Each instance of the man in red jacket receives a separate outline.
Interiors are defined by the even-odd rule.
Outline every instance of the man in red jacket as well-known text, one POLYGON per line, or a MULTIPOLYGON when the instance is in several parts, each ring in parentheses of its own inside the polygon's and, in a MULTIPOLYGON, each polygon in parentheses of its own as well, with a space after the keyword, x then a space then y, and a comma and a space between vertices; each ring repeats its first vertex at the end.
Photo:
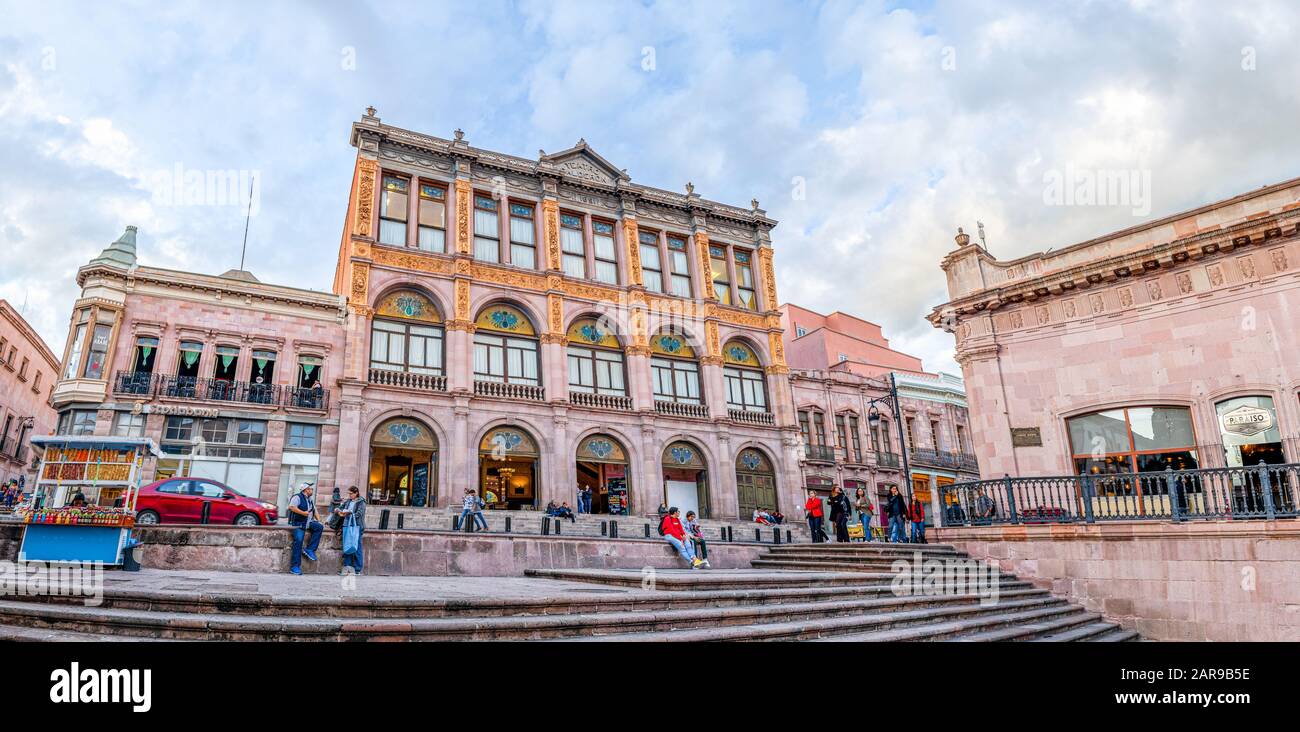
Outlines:
POLYGON ((925 515, 923 503, 913 496, 909 510, 909 518, 912 523, 912 543, 926 543, 925 538, 925 515))
POLYGON ((805 505, 806 516, 812 537, 813 543, 822 543, 823 539, 822 525, 823 517, 822 501, 815 491, 810 490, 808 494, 808 499, 805 505))
POLYGON ((674 506, 669 508, 667 513, 661 521, 659 532, 678 552, 690 565, 692 569, 697 569, 705 563, 701 560, 695 557, 692 544, 688 539, 678 515, 680 510, 674 506))

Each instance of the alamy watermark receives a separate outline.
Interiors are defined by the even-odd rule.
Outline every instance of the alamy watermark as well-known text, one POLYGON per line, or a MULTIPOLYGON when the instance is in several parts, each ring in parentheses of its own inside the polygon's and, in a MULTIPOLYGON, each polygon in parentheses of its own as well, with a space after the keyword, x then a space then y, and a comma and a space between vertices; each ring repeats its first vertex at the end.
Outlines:
POLYGON ((242 209, 246 207, 250 215, 257 215, 260 209, 260 191, 262 187, 262 176, 259 170, 237 169, 206 169, 188 168, 178 162, 171 168, 152 171, 143 176, 145 186, 151 192, 153 203, 159 206, 230 206, 242 209))
POLYGON ((1079 169, 1067 164, 1064 171, 1053 169, 1044 172, 1043 202, 1050 206, 1103 206, 1130 207, 1134 216, 1147 216, 1151 210, 1151 170, 1143 168, 1123 169, 1079 169))
POLYGON ((956 557, 923 559, 922 552, 914 552, 911 560, 899 559, 890 564, 894 576, 891 582, 891 590, 896 597, 916 597, 977 596, 981 606, 989 606, 997 603, 1000 596, 1001 573, 998 567, 973 559, 956 557))
POLYGON ((27 561, 21 559, 17 562, 0 561, 0 597, 82 597, 86 607, 102 606, 104 585, 104 564, 100 562, 49 562, 27 561))

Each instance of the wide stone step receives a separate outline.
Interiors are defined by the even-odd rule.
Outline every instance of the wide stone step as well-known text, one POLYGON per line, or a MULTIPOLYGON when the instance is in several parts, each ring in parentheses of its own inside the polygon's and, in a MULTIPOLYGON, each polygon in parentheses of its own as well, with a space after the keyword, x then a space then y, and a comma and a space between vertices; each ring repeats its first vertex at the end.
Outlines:
MULTIPOLYGON (((744 587, 750 588, 851 586, 856 587, 878 586, 886 588, 896 575, 891 573, 801 572, 727 570, 658 570, 653 576, 653 588, 661 590, 709 590, 744 587)), ((526 569, 526 576, 566 580, 624 587, 643 587, 647 576, 636 570, 560 569, 526 569)))
POLYGON ((1082 623, 1070 628, 1063 628, 1058 631, 1033 637, 1032 642, 1071 642, 1090 641, 1120 627, 1113 623, 1105 620, 1097 613, 1086 613, 1092 618, 1091 622, 1082 623))
POLYGON ((152 641, 156 639, 138 637, 68 631, 45 628, 37 628, 9 625, 0 625, 0 642, 74 642, 78 643, 95 642, 133 642, 152 641))
POLYGON ((901 642, 954 640, 973 633, 994 631, 1023 624, 1048 621, 1077 614, 1079 609, 1063 602, 1043 607, 1017 608, 1009 604, 993 612, 950 620, 944 620, 874 633, 855 633, 815 639, 832 642, 901 642))
POLYGON ((857 633, 871 634, 877 631, 931 623, 940 618, 968 618, 1034 609, 1072 611, 1071 607, 1062 600, 1048 596, 987 604, 971 603, 883 613, 865 613, 846 616, 737 626, 676 630, 672 632, 633 632, 607 636, 600 635, 573 639, 578 641, 677 642, 742 641, 767 640, 808 640, 857 633))
MULTIPOLYGON (((889 565, 840 561, 818 560, 756 559, 750 563, 756 569, 832 572, 859 573, 882 575, 892 577, 897 576, 889 565)), ((995 570, 997 576, 1013 579, 1014 575, 995 570)))
MULTIPOLYGON (((1049 634, 1073 632, 1079 627, 1097 623, 1101 619, 1101 615, 1076 608, 1074 613, 1033 622, 1021 623, 1008 627, 957 636, 954 640, 966 642, 996 642, 1037 640, 1049 634)), ((1076 640, 1073 638, 1063 638, 1060 640, 1076 640)))
POLYGON ((1093 642, 1137 642, 1144 640, 1137 631, 1123 628, 1115 625, 1111 630, 1087 639, 1093 642))
MULTIPOLYGON (((231 616, 190 613, 170 613, 0 601, 0 624, 37 629, 150 638, 233 641, 240 640, 500 640, 549 639, 598 636, 615 639, 637 634, 667 632, 721 632, 741 625, 763 628, 773 625, 829 623, 828 629, 869 621, 875 625, 917 622, 936 614, 960 616, 988 612, 991 606, 982 606, 977 595, 960 596, 887 598, 654 611, 459 618, 365 619, 231 616)), ((1062 602, 1034 590, 1025 590, 1023 599, 999 603, 1006 607, 1048 607, 1062 602)))
POLYGON ((840 556, 880 554, 911 554, 919 552, 925 555, 966 555, 949 545, 925 544, 898 544, 878 542, 841 544, 827 543, 802 543, 775 545, 767 550, 772 553, 801 553, 812 551, 840 556))

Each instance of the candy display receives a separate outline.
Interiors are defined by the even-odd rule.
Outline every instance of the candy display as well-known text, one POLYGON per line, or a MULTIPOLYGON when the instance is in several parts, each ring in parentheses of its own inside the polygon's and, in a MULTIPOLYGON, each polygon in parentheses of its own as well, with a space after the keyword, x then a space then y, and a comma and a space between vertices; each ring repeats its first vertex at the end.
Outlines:
POLYGON ((24 524, 118 527, 128 528, 134 526, 134 516, 125 510, 101 507, 93 506, 27 510, 18 514, 24 524))

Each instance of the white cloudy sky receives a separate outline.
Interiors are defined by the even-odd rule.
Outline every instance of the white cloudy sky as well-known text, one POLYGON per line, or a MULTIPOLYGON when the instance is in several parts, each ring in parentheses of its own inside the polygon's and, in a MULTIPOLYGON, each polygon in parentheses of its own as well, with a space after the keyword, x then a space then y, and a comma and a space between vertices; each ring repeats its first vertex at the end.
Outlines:
POLYGON ((705 197, 744 205, 755 196, 780 224, 774 235, 781 299, 824 310, 839 309, 882 323, 896 346, 922 357, 929 368, 954 370, 951 339, 922 318, 947 292, 938 264, 958 227, 986 223, 989 247, 1001 259, 1059 246, 1137 223, 1132 206, 1056 206, 1044 204, 1045 175, 1069 169, 1150 171, 1152 217, 1299 175, 1300 6, 1293 2, 1128 1, 738 2, 287 2, 0 2, 0 267, 0 296, 20 306, 45 338, 61 350, 77 269, 132 223, 139 226, 143 263, 217 273, 237 265, 244 218, 241 205, 171 205, 151 192, 157 171, 225 169, 259 171, 260 198, 250 235, 250 269, 265 281, 319 289, 330 286, 355 151, 347 143, 348 126, 371 103, 388 123, 445 136, 459 126, 476 146, 529 156, 571 146, 580 136, 639 182, 677 190, 689 179, 705 197))

